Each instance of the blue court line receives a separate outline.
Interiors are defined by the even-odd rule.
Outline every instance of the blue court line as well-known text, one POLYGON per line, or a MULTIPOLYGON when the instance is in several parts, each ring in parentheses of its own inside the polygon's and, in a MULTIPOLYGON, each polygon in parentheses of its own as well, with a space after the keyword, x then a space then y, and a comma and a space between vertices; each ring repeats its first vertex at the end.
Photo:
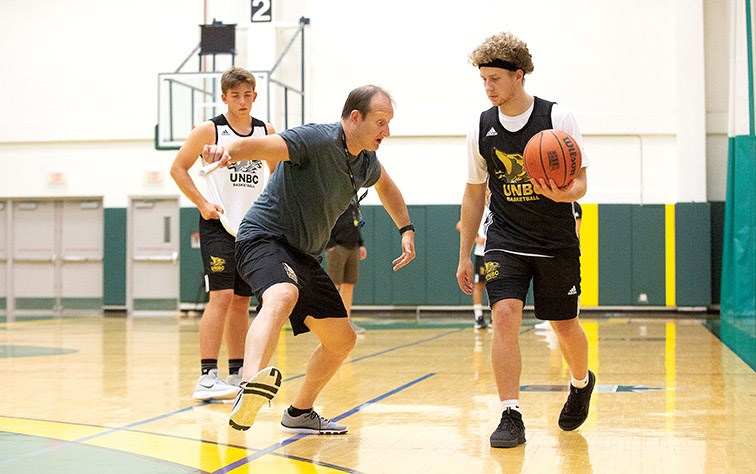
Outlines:
MULTIPOLYGON (((371 358, 401 349, 424 343, 459 332, 465 329, 458 329, 456 330, 447 332, 428 338, 405 344, 367 355, 356 358, 344 363, 344 365, 355 363, 367 359, 371 358)), ((302 373, 285 379, 282 381, 290 381, 304 376, 306 374, 302 373)))
MULTIPOLYGON (((69 443, 81 443, 121 431, 132 429, 139 426, 170 417, 183 412, 194 409, 196 405, 192 405, 175 411, 144 420, 139 421, 118 427, 108 429, 102 432, 78 439, 69 441, 69 443)), ((438 339, 464 330, 464 328, 450 331, 435 336, 391 348, 371 354, 366 355, 352 360, 346 363, 354 363, 388 353, 401 349, 438 339)), ((370 404, 375 402, 371 401, 332 419, 336 421, 352 414, 370 404)), ((59 448, 53 447, 48 447, 31 453, 27 453, 27 457, 40 455, 54 451, 59 448)), ((298 440, 305 435, 297 435, 276 445, 274 450, 298 440)), ((299 374, 283 380, 290 381, 304 376, 304 374, 299 374)), ((390 392, 386 396, 390 395, 395 392, 390 392)), ((374 399, 376 402, 382 398, 374 399)))
MULTIPOLYGON (((228 473, 265 455, 272 454, 279 449, 285 446, 293 443, 308 436, 313 436, 310 434, 297 434, 289 438, 280 442, 258 451, 254 454, 250 455, 212 473, 217 474, 228 473)), ((435 373, 430 373, 405 384, 370 400, 352 409, 333 418, 332 421, 338 421, 354 414, 369 406, 408 388, 435 375, 435 373)), ((351 470, 346 472, 354 473, 355 471, 351 470)))

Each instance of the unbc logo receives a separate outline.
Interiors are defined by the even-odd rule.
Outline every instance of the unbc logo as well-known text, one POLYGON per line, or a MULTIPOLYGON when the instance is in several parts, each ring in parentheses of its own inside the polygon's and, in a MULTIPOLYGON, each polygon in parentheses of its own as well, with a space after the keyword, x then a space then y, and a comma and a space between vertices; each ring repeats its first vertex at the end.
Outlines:
POLYGON ((210 264, 210 268, 212 272, 220 272, 224 271, 226 262, 225 259, 213 256, 210 256, 211 261, 210 264))
POLYGON ((485 275, 486 281, 490 281, 500 276, 500 264, 496 262, 485 262, 485 275))

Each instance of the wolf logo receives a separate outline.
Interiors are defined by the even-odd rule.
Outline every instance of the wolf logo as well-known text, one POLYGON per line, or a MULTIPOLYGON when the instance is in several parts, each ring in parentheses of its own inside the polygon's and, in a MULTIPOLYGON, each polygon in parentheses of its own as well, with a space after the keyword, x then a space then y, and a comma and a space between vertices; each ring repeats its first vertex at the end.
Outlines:
POLYGON ((529 182, 529 178, 523 164, 523 158, 521 154, 506 154, 495 148, 493 150, 495 154, 494 167, 496 177, 498 180, 510 184, 529 182))
POLYGON ((499 277, 500 273, 500 264, 496 262, 485 262, 485 275, 486 281, 490 281, 499 277))
POLYGON ((222 272, 225 270, 225 266, 226 260, 222 258, 213 256, 210 256, 210 268, 212 272, 222 272))
POLYGON ((256 160, 247 160, 241 161, 232 164, 227 168, 231 171, 236 172, 240 172, 244 173, 249 172, 262 168, 262 161, 256 160))

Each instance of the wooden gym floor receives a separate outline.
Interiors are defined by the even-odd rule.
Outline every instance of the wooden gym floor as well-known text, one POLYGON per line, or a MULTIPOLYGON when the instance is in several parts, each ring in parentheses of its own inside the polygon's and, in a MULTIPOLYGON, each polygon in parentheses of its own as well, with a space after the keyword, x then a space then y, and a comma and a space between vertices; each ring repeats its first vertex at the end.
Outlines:
MULTIPOLYGON (((590 343, 590 366, 598 378, 588 420, 577 432, 560 432, 555 421, 565 399, 568 375, 551 333, 534 329, 535 319, 525 319, 521 336, 523 367, 521 399, 528 443, 512 449, 491 449, 487 438, 498 423, 500 410, 489 358, 491 332, 472 329, 472 317, 427 313, 420 321, 366 313, 355 320, 367 328, 352 355, 324 391, 315 407, 320 413, 350 426, 346 436, 303 436, 279 432, 277 423, 302 379, 304 366, 315 344, 314 336, 283 334, 274 362, 284 375, 283 387, 270 407, 263 407, 253 428, 243 433, 228 428, 229 404, 197 404, 190 398, 198 375, 198 318, 63 317, 0 323, 0 473, 247 473, 555 473, 756 473, 756 373, 708 331, 703 320, 643 315, 585 315, 582 321, 590 343)), ((221 353, 221 374, 226 376, 226 355, 221 353)))

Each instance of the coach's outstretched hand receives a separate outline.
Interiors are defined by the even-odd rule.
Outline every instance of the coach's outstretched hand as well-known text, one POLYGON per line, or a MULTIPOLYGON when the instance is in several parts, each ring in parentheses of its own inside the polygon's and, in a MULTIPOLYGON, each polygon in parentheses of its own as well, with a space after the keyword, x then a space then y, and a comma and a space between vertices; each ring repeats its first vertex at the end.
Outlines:
POLYGON ((415 258, 416 254, 415 252, 414 237, 415 231, 407 231, 402 234, 402 239, 401 243, 402 247, 402 255, 391 262, 394 264, 393 271, 396 271, 406 265, 415 258))
POLYGON ((221 145, 204 145, 202 153, 202 156, 205 161, 209 163, 220 161, 220 167, 227 167, 231 165, 231 157, 225 148, 221 145))

